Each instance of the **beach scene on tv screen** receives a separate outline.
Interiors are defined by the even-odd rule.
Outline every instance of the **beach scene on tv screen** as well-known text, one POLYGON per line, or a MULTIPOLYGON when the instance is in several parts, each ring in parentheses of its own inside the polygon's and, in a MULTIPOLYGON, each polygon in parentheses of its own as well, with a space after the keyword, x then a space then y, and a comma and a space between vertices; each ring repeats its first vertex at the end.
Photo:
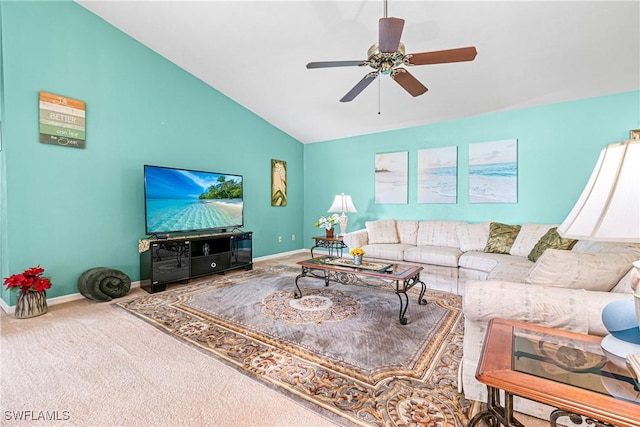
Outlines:
POLYGON ((146 166, 145 172, 146 216, 148 233, 224 228, 243 225, 243 211, 242 176, 146 166))

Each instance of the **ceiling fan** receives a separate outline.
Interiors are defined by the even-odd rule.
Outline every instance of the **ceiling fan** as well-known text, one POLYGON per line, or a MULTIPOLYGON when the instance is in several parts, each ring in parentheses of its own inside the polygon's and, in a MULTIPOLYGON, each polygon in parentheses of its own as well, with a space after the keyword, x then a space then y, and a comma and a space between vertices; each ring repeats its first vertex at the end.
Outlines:
POLYGON ((379 20, 379 41, 369 48, 366 60, 331 61, 317 62, 311 62, 306 65, 307 69, 355 66, 363 66, 368 65, 374 69, 361 80, 345 95, 341 98, 339 102, 350 102, 364 90, 379 74, 388 75, 393 79, 410 94, 415 97, 424 94, 428 89, 402 66, 424 65, 470 61, 474 60, 477 54, 476 48, 472 46, 460 48, 409 54, 405 53, 405 45, 400 41, 405 21, 401 18, 387 17, 387 0, 384 1, 384 17, 379 20))

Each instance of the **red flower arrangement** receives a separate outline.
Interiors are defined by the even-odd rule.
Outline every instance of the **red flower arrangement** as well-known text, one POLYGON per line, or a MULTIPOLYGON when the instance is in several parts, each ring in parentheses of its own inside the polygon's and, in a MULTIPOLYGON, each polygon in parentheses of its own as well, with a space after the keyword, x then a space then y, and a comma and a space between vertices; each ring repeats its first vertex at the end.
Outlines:
POLYGON ((50 279, 46 277, 41 277, 42 273, 44 273, 44 269, 38 266, 27 269, 21 274, 15 274, 8 278, 4 278, 4 285, 6 285, 8 289, 14 292, 20 290, 24 293, 32 291, 36 292, 40 292, 50 288, 51 284, 50 279))

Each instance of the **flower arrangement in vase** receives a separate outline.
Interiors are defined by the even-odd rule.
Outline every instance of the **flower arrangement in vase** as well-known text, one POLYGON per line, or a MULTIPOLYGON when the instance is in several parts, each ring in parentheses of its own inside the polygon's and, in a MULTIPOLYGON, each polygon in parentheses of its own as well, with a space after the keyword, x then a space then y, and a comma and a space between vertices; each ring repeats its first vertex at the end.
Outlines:
POLYGON ((326 237, 333 238, 334 230, 334 226, 339 223, 339 217, 336 213, 328 217, 322 216, 314 223, 314 227, 320 228, 324 228, 326 231, 326 237))
POLYGON ((26 269, 22 274, 14 274, 8 278, 4 278, 4 284, 10 291, 18 293, 14 312, 14 316, 18 318, 25 318, 38 316, 47 312, 46 290, 52 286, 49 277, 41 277, 45 270, 39 266, 26 269))
POLYGON ((362 257, 367 253, 361 248, 355 248, 349 251, 349 253, 353 256, 353 259, 354 265, 361 265, 362 263, 362 257))

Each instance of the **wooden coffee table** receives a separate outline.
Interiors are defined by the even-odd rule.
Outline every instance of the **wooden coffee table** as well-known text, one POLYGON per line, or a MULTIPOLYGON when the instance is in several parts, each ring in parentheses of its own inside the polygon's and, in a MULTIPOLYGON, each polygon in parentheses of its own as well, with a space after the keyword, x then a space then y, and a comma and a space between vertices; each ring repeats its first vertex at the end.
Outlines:
POLYGON ((392 284, 400 300, 399 322, 403 325, 407 324, 406 313, 409 301, 407 291, 417 284, 421 284, 421 290, 418 300, 419 305, 426 305, 427 301, 423 298, 426 288, 425 284, 420 279, 420 273, 424 268, 416 265, 383 263, 364 261, 362 266, 355 266, 349 259, 337 257, 318 257, 296 263, 302 267, 302 273, 296 277, 295 284, 297 289, 294 293, 294 298, 302 298, 302 293, 298 284, 299 279, 305 277, 324 279, 326 287, 332 281, 344 284, 351 284, 356 282, 362 277, 371 277, 385 280, 392 284))
POLYGON ((607 359, 600 347, 601 337, 575 333, 552 328, 501 319, 493 319, 489 323, 479 365, 476 374, 477 379, 488 386, 487 409, 477 414, 469 423, 471 427, 483 420, 492 425, 499 423, 505 426, 523 426, 513 417, 513 395, 518 396, 559 408, 551 413, 550 423, 554 427, 560 417, 568 417, 575 423, 582 423, 584 415, 587 425, 630 427, 640 425, 640 391, 630 369, 607 359), (504 406, 500 405, 500 390, 504 390, 505 400, 504 406))

